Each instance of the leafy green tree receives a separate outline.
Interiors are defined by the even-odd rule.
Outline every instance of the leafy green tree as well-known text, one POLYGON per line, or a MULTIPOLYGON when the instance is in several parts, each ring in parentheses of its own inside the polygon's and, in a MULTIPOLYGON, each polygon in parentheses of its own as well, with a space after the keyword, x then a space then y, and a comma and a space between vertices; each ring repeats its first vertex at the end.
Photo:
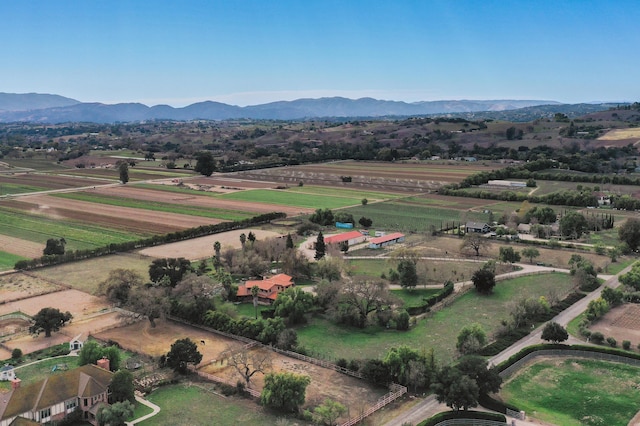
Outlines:
POLYGON ((540 256, 540 252, 535 248, 531 247, 527 247, 522 250, 522 254, 524 257, 529 259, 530 263, 533 263, 533 259, 538 257, 540 256))
POLYGON ((314 423, 325 426, 335 426, 339 417, 343 415, 347 412, 347 408, 342 404, 336 401, 326 398, 323 403, 314 409, 313 418, 314 423))
POLYGON ((80 350, 78 354, 78 365, 80 366, 90 364, 95 364, 98 360, 102 358, 103 354, 103 348, 97 341, 93 340, 87 340, 83 346, 80 350))
POLYGON ((304 314, 314 306, 314 298, 313 294, 305 292, 302 288, 297 287, 293 287, 279 293, 273 305, 275 311, 275 315, 279 317, 287 318, 288 324, 291 325, 299 324, 305 321, 304 314))
POLYGON ((590 301, 587 307, 586 316, 589 321, 594 321, 602 317, 608 312, 610 307, 607 301, 601 297, 594 300, 590 301))
POLYGON ((461 354, 469 354, 478 352, 486 343, 487 339, 486 333, 480 324, 476 323, 471 324, 463 327, 458 335, 456 347, 461 354))
POLYGON ((619 277, 619 281, 624 285, 628 287, 632 288, 637 291, 640 291, 640 263, 635 263, 632 268, 628 273, 624 274, 619 277))
POLYGON ((170 350, 166 356, 166 365, 175 371, 182 374, 186 374, 188 370, 188 364, 197 365, 202 359, 202 354, 200 354, 197 348, 197 344, 187 337, 176 341, 172 344, 170 350))
POLYGON ((52 331, 57 331, 73 318, 72 314, 68 311, 63 313, 58 308, 44 307, 36 315, 32 317, 33 323, 29 328, 29 333, 36 334, 42 331, 45 331, 45 337, 50 337, 52 331))
POLYGON ((133 381, 134 379, 132 373, 126 370, 119 370, 114 373, 109 387, 112 393, 111 398, 116 402, 129 401, 135 404, 135 389, 133 381))
POLYGON ((123 184, 124 184, 128 183, 129 179, 129 166, 128 162, 124 161, 119 161, 117 165, 119 174, 119 178, 122 183, 123 184))
POLYGON ((514 250, 513 247, 500 247, 499 252, 499 257, 502 262, 511 263, 519 262, 521 258, 520 253, 514 250))
POLYGON ((364 198, 361 200, 361 204, 364 206, 366 206, 368 203, 368 199, 366 198, 364 198))
POLYGON ((624 224, 622 224, 618 230, 618 236, 621 241, 627 244, 627 245, 631 251, 637 251, 640 244, 640 219, 636 218, 628 218, 624 224))
POLYGON ((200 151, 196 156, 197 163, 193 170, 202 175, 207 176, 211 176, 216 169, 216 162, 214 158, 212 153, 208 151, 200 151))
POLYGON ((372 225, 372 219, 368 218, 363 216, 363 217, 360 218, 358 222, 363 228, 370 228, 372 225))
POLYGON ((574 239, 580 238, 582 234, 588 230, 588 224, 586 218, 581 214, 577 212, 573 211, 567 213, 561 218, 559 223, 562 236, 574 239))
POLYGON ((304 404, 306 395, 306 389, 310 382, 310 377, 299 375, 287 372, 280 373, 270 373, 265 376, 264 385, 260 399, 263 405, 288 413, 295 413, 299 411, 299 407, 304 404))
POLYGON ((175 287, 178 282, 182 280, 183 276, 188 272, 194 272, 190 261, 184 258, 164 258, 162 259, 155 259, 151 264, 149 268, 149 276, 151 281, 159 284, 164 277, 168 277, 169 281, 171 287, 175 287))
POLYGON ((541 337, 543 340, 550 341, 554 343, 559 343, 568 340, 568 334, 565 328, 556 322, 551 321, 547 323, 543 329, 541 337))
POLYGON ((531 223, 533 218, 539 224, 548 224, 555 223, 557 219, 557 216, 554 210, 550 207, 546 206, 542 207, 538 206, 533 207, 526 212, 524 219, 526 223, 531 223))
POLYGON ((292 238, 290 233, 288 234, 287 235, 286 244, 286 248, 289 249, 293 249, 294 247, 293 239, 292 238))
POLYGON ((124 426, 127 419, 133 415, 135 408, 134 404, 129 401, 125 401, 121 402, 117 402, 110 405, 106 405, 98 411, 97 416, 98 423, 103 426, 124 426))
POLYGON ((502 379, 497 368, 495 366, 489 367, 487 361, 483 357, 472 355, 462 357, 456 367, 460 372, 474 380, 478 387, 479 396, 485 396, 491 393, 495 393, 499 391, 502 384, 502 379))
POLYGON ((479 270, 475 271, 472 277, 472 281, 477 291, 482 294, 491 294, 496 284, 495 279, 495 274, 490 270, 484 268, 479 270))
POLYGON ((53 238, 47 240, 46 245, 43 251, 43 255, 64 255, 65 251, 66 240, 63 238, 57 239, 53 238))
POLYGON ((401 260, 398 265, 397 269, 399 274, 399 278, 400 284, 403 288, 408 289, 412 289, 416 287, 418 282, 418 277, 416 267, 416 263, 413 261, 408 259, 406 260, 401 260))
POLYGON ((320 231, 317 237, 316 241, 314 245, 315 250, 315 254, 314 258, 317 260, 323 259, 326 253, 326 247, 323 236, 322 231, 320 231))
POLYGON ((108 277, 98 285, 98 294, 106 296, 108 300, 118 306, 122 306, 127 303, 131 288, 143 284, 143 277, 134 270, 126 269, 116 269, 111 271, 110 270, 108 277))
POLYGON ((620 306, 624 301, 624 294, 622 290, 618 289, 614 289, 609 287, 604 287, 601 293, 601 297, 612 307, 620 306))
POLYGON ((406 385, 409 381, 409 361, 419 361, 424 363, 424 358, 422 358, 417 350, 408 347, 408 346, 403 345, 397 348, 392 348, 388 351, 383 360, 384 363, 387 367, 393 381, 406 385))
POLYGON ((451 366, 446 366, 436 372, 431 388, 435 394, 438 402, 444 403, 455 411, 464 410, 478 406, 479 390, 477 383, 468 376, 461 373, 458 369, 451 366))
POLYGON ((318 209, 309 217, 309 221, 316 224, 325 226, 329 225, 333 225, 335 223, 334 216, 333 212, 328 208, 326 209, 318 209))

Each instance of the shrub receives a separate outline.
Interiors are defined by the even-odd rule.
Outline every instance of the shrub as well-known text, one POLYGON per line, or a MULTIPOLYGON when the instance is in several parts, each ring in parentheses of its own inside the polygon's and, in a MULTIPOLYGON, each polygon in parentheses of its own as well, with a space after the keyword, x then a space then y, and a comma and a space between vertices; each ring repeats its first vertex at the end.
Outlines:
POLYGON ((617 342, 615 338, 611 337, 607 337, 606 340, 608 344, 612 347, 616 347, 617 346, 617 342))
POLYGON ((602 344, 604 341, 604 335, 600 332, 594 332, 592 333, 591 334, 590 339, 593 343, 598 344, 602 344))
POLYGON ((14 360, 18 360, 22 357, 23 353, 21 349, 17 348, 14 348, 11 354, 11 358, 14 360))
POLYGON ((631 342, 627 340, 623 340, 622 344, 622 348, 625 350, 630 350, 631 344, 631 342))

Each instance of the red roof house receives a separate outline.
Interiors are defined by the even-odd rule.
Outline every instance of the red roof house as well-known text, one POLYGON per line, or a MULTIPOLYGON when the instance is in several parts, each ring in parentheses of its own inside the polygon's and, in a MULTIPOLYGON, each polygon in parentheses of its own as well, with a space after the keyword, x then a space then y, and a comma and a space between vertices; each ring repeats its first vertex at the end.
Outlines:
POLYGON ((279 274, 272 277, 261 280, 248 280, 245 284, 238 287, 237 298, 242 301, 251 301, 253 298, 251 291, 252 287, 256 286, 259 287, 258 300, 261 303, 273 303, 277 297, 278 293, 287 289, 295 285, 291 276, 284 274, 279 274))

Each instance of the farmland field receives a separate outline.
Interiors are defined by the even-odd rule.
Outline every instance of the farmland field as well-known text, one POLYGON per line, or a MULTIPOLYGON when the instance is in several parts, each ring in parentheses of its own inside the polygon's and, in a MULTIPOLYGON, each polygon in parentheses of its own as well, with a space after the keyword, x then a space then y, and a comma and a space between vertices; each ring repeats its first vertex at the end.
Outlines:
POLYGON ((326 195, 328 196, 290 192, 285 190, 254 189, 246 191, 229 193, 219 196, 220 199, 227 200, 234 200, 257 203, 267 203, 311 209, 327 208, 331 209, 345 207, 351 205, 360 204, 362 198, 354 194, 350 197, 337 195, 326 195))
POLYGON ((12 269, 16 262, 27 259, 26 257, 20 256, 2 251, 0 251, 0 271, 12 269))
POLYGON ((339 325, 320 317, 313 318, 307 325, 301 326, 297 329, 299 343, 306 348, 311 349, 320 356, 330 359, 347 358, 345 359, 380 358, 391 348, 406 345, 419 350, 433 348, 439 363, 451 359, 455 356, 455 344, 462 325, 479 322, 489 337, 500 327, 501 320, 508 319, 509 315, 508 305, 510 301, 526 297, 540 297, 554 291, 561 295, 569 292, 573 285, 565 274, 553 273, 548 274, 510 279, 498 283, 493 294, 489 296, 482 296, 471 290, 456 299, 452 304, 424 319, 419 320, 417 325, 404 332, 389 330, 376 326, 360 329, 339 325))
POLYGON ((527 415, 546 422, 568 426, 577 425, 589 425, 626 426, 637 412, 640 399, 640 391, 637 378, 640 373, 640 368, 606 361, 562 358, 537 362, 522 370, 504 384, 501 393, 503 399, 525 411, 527 415))
POLYGON ((360 205, 343 210, 356 218, 365 217, 372 219, 374 229, 380 229, 409 232, 430 232, 432 227, 438 230, 449 222, 471 221, 484 222, 488 220, 489 214, 474 211, 466 212, 460 210, 435 207, 429 207, 426 202, 416 201, 416 198, 377 203, 364 206, 360 205))

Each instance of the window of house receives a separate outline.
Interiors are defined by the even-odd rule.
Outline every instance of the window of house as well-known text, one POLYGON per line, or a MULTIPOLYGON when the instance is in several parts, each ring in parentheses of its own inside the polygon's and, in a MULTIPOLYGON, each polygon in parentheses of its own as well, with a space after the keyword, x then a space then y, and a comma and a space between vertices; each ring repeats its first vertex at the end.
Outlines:
POLYGON ((87 406, 88 404, 88 398, 84 398, 84 406, 87 406))
POLYGON ((51 408, 46 408, 48 409, 41 410, 40 413, 40 417, 41 421, 51 416, 51 408))
POLYGON ((77 405, 77 401, 75 400, 71 400, 66 402, 66 408, 67 410, 71 410, 75 409, 77 405))

